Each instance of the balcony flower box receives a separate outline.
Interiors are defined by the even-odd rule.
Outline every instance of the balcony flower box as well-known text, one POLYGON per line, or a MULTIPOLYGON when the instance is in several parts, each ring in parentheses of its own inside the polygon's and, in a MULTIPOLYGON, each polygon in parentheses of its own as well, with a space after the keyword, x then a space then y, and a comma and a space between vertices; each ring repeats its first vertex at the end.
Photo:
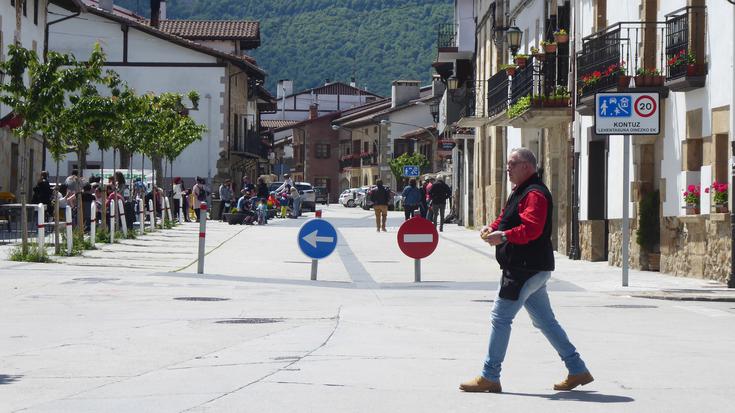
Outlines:
POLYGON ((555 42, 549 42, 543 41, 542 40, 541 45, 546 53, 556 53, 557 49, 557 43, 555 42))
POLYGON ((560 44, 567 43, 569 40, 569 36, 565 29, 561 29, 558 31, 554 32, 554 39, 556 43, 560 44))
POLYGON ((506 71, 507 75, 512 77, 515 76, 516 71, 517 67, 516 65, 501 65, 500 69, 506 71))
POLYGON ((535 47, 531 47, 530 52, 533 57, 539 62, 543 62, 544 61, 546 56, 542 49, 541 52, 539 49, 535 47))
POLYGON ((528 58, 528 55, 519 54, 515 56, 515 63, 518 67, 518 68, 522 69, 526 67, 528 58))

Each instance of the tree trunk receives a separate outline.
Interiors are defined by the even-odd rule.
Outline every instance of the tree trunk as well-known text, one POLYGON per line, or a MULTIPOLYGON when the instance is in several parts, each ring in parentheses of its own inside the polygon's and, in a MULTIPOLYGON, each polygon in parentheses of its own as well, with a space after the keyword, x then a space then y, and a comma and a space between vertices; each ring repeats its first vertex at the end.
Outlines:
POLYGON ((79 148, 77 152, 77 155, 79 163, 79 171, 81 175, 86 168, 87 170, 87 148, 79 148))

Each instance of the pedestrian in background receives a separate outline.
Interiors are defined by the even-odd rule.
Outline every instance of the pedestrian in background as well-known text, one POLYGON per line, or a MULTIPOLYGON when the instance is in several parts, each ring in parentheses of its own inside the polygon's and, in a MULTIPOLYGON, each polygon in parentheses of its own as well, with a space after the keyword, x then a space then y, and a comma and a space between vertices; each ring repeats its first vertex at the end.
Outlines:
POLYGON ((223 184, 220 185, 219 190, 219 197, 221 202, 220 213, 220 220, 224 220, 224 213, 229 213, 232 205, 233 193, 232 182, 230 179, 226 179, 223 184))
POLYGON ((376 182, 376 187, 371 191, 369 195, 372 202, 375 215, 376 224, 376 228, 378 232, 382 231, 387 232, 386 227, 388 205, 390 198, 390 191, 383 186, 383 181, 379 179, 376 182))
POLYGON ((501 392, 500 373, 510 338, 511 324, 520 309, 525 306, 534 326, 541 330, 567 367, 568 374, 565 380, 553 386, 554 390, 571 390, 580 385, 588 384, 594 380, 578 353, 557 321, 551 307, 546 286, 555 265, 551 239, 553 207, 552 195, 537 173, 536 158, 531 150, 524 148, 512 149, 507 165, 507 173, 513 189, 499 217, 481 230, 481 238, 496 248, 495 256, 502 270, 499 292, 492 311, 491 328, 488 351, 481 375, 458 386, 462 390, 468 392, 501 392))
MULTIPOLYGON (((180 221, 180 209, 182 209, 182 199, 183 189, 180 177, 175 177, 174 182, 172 186, 172 191, 173 195, 172 195, 174 215, 174 219, 180 221)), ((183 211, 186 211, 185 207, 183 211)))
POLYGON ((302 202, 301 196, 295 186, 290 188, 290 192, 289 196, 291 200, 292 204, 292 210, 290 218, 298 218, 300 215, 301 200, 302 202))
POLYGON ((36 204, 41 203, 46 205, 46 213, 50 215, 53 192, 50 185, 48 181, 48 171, 41 171, 40 176, 36 184, 33 188, 33 193, 31 203, 36 204))
POLYGON ((418 208, 421 201, 421 193, 417 185, 416 179, 411 178, 408 185, 404 188, 402 192, 402 196, 404 207, 404 212, 405 220, 409 219, 414 216, 414 211, 418 208))
POLYGON ((444 218, 447 198, 448 200, 451 196, 451 190, 442 179, 438 179, 431 187, 429 192, 431 213, 431 220, 436 228, 437 223, 437 219, 439 219, 439 232, 443 231, 444 218))
POLYGON ((265 181, 264 177, 260 177, 259 179, 258 177, 257 192, 257 197, 260 199, 266 200, 269 196, 268 186, 265 181))
POLYGON ((198 223, 200 219, 200 203, 205 202, 206 204, 208 198, 209 192, 205 185, 205 180, 201 177, 196 177, 196 183, 192 189, 192 193, 193 193, 197 202, 197 205, 193 205, 196 219, 198 223))

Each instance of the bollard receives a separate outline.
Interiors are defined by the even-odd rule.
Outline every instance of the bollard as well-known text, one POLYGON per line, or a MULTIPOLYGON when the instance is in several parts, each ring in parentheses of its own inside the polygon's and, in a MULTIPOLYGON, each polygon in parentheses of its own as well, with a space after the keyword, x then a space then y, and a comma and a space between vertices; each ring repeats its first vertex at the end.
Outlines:
POLYGON ((115 202, 111 201, 109 206, 110 214, 110 244, 114 244, 115 235, 116 219, 117 221, 115 202))
POLYGON ((203 274, 204 268, 205 237, 206 232, 207 210, 207 204, 204 202, 200 202, 200 223, 199 238, 198 261, 198 274, 203 274))
POLYGON ((169 199, 168 197, 164 197, 163 200, 164 200, 165 210, 168 217, 169 222, 173 223, 172 213, 171 211, 169 199))
POLYGON ((90 208, 90 242, 92 247, 94 248, 95 247, 96 237, 96 202, 92 201, 90 208))
POLYGON ((45 206, 43 203, 39 203, 37 208, 38 212, 37 236, 37 242, 39 249, 44 249, 45 233, 45 206))
POLYGON ((121 226, 124 236, 127 237, 127 226, 126 217, 124 211, 124 206, 123 202, 120 198, 118 201, 118 211, 121 211, 118 215, 120 219, 121 226))
POLYGON ((317 218, 321 218, 322 216, 322 210, 316 210, 315 213, 315 217, 317 218))
POLYGON ((67 254, 70 255, 72 254, 73 245, 72 224, 72 211, 71 207, 67 204, 65 211, 66 230, 67 242, 67 254))
POLYGON ((155 212, 153 209, 153 201, 149 200, 148 204, 149 208, 149 213, 150 227, 151 231, 155 231, 155 212))
POLYGON ((144 225, 145 217, 144 206, 144 202, 142 199, 138 199, 139 218, 139 227, 140 235, 143 235, 145 232, 144 225))

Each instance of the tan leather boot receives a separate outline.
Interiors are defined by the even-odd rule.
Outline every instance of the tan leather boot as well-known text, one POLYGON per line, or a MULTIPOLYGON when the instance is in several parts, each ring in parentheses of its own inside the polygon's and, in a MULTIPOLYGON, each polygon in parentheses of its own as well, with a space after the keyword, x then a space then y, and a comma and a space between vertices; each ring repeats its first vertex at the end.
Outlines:
POLYGON ((488 380, 481 376, 479 376, 471 380, 460 384, 459 389, 466 392, 483 392, 498 393, 502 392, 501 383, 488 380))
POLYGON ((588 372, 574 375, 568 375, 566 379, 560 383, 554 385, 554 390, 564 390, 566 391, 571 390, 578 386, 583 385, 590 383, 594 380, 593 376, 588 372))

